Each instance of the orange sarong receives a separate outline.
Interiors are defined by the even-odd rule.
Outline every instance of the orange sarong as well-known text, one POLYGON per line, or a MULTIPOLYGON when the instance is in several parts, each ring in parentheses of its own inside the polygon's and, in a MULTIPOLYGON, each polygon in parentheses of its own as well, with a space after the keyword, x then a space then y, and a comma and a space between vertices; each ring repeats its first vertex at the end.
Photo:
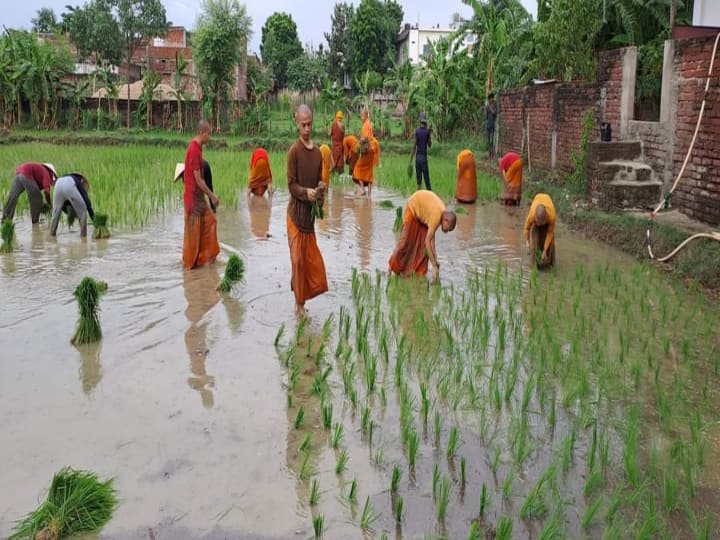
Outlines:
POLYGON ((323 183, 328 186, 330 182, 331 158, 332 159, 330 147, 328 145, 324 144, 319 147, 322 157, 322 174, 321 178, 323 183))
POLYGON ((522 176, 523 164, 521 159, 516 159, 509 168, 506 173, 507 180, 504 185, 504 189, 501 199, 505 202, 518 202, 521 200, 522 184, 522 176))
POLYGON ((272 180, 272 175, 269 162, 269 157, 267 153, 264 149, 260 148, 255 150, 251 158, 250 169, 250 174, 248 186, 252 193, 258 196, 263 196, 269 184, 272 180))
POLYGON ((364 154, 360 154, 353 170, 352 178, 354 182, 366 186, 373 183, 374 178, 375 150, 373 143, 374 139, 369 141, 368 150, 364 154))
POLYGON ((409 207, 405 209, 403 220, 403 228, 401 236, 389 261, 389 266, 392 273, 405 276, 409 276, 413 274, 422 275, 426 275, 428 271, 428 266, 429 258, 425 246, 425 242, 428 231, 428 227, 415 218, 409 207))
POLYGON ((187 270, 213 262, 216 258, 220 251, 217 235, 217 221, 211 209, 206 205, 204 214, 198 215, 185 212, 185 221, 183 251, 183 266, 187 270))
POLYGON ((348 164, 349 168, 349 172, 352 176, 358 157, 357 150, 358 145, 358 141, 356 137, 352 135, 349 135, 343 138, 343 146, 346 163, 348 164))
POLYGON ((340 174, 344 172, 344 135, 345 129, 337 121, 332 124, 331 130, 332 152, 332 162, 331 169, 340 174))
POLYGON ((458 202, 467 203, 474 203, 477 198, 477 185, 476 164, 473 153, 469 150, 464 150, 458 154, 457 161, 457 180, 455 196, 458 202))
POLYGON ((323 259, 317 244, 315 233, 304 233, 299 230, 288 213, 287 222, 288 241, 292 268, 291 286, 297 303, 301 305, 306 301, 328 291, 327 278, 323 259))

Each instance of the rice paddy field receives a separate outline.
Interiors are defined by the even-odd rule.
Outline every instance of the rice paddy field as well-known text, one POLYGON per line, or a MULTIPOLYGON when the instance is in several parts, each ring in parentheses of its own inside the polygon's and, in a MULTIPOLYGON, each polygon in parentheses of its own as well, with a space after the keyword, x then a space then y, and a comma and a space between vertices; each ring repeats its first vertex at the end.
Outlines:
MULTIPOLYGON (((0 537, 4 537, 43 498, 53 474, 65 467, 93 470, 104 478, 114 477, 120 505, 101 538, 453 538, 717 538, 720 534, 720 312, 714 299, 610 248, 558 229, 558 267, 538 274, 525 255, 522 228, 527 208, 500 208, 498 179, 479 175, 480 203, 463 207, 455 232, 436 238, 443 276, 438 287, 423 279, 389 278, 386 265, 395 241, 395 212, 416 185, 406 172, 409 156, 384 155, 372 199, 356 196, 347 180, 333 177, 323 219, 317 223, 318 242, 327 267, 330 292, 308 303, 309 318, 294 319, 285 224, 287 199, 283 154, 270 154, 278 192, 272 200, 244 197, 250 152, 206 151, 219 199, 218 235, 225 248, 218 264, 184 273, 180 264, 183 232, 182 188, 170 178, 183 152, 155 147, 65 147, 46 144, 0 146, 6 176, 0 182, 0 199, 6 197, 13 165, 28 160, 52 161, 60 172, 79 171, 89 176, 94 207, 109 216, 110 238, 80 240, 77 224, 51 239, 46 221, 30 226, 25 196, 16 219, 14 250, 0 255, 2 361, 0 365, 0 461, 0 537), (109 285, 99 299, 102 342, 72 346, 78 310, 73 293, 85 275, 109 285), (225 264, 232 252, 242 254, 243 280, 218 292, 225 264)), ((431 177, 436 191, 448 201, 454 191, 454 159, 430 156, 431 177)))

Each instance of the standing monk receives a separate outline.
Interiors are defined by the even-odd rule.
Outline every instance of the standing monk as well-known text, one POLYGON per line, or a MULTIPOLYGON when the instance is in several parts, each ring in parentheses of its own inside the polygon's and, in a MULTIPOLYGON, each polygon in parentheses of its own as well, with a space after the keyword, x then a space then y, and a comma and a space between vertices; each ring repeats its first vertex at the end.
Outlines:
POLYGON ((458 154, 457 159, 457 180, 455 196, 458 202, 465 203, 474 203, 477 198, 477 181, 476 164, 474 154, 469 149, 465 149, 458 154))
POLYGON ((266 190, 271 198, 273 194, 272 177, 268 153, 264 148, 257 148, 253 153, 251 157, 250 168, 250 174, 248 184, 248 195, 253 194, 259 196, 263 196, 266 190))
POLYGON ((345 128, 343 122, 343 112, 338 110, 336 113, 334 122, 332 124, 330 133, 332 144, 332 170, 339 174, 343 174, 344 170, 344 153, 343 144, 345 133, 345 128))
POLYGON ((13 182, 4 207, 2 221, 13 220, 18 199, 23 191, 27 192, 30 205, 31 220, 33 224, 38 224, 43 205, 41 191, 44 193, 47 204, 51 207, 51 187, 57 178, 57 174, 53 165, 49 163, 25 163, 16 168, 13 182))
POLYGON ((290 195, 287 214, 288 241, 292 266, 291 287, 295 295, 296 315, 305 316, 305 302, 327 291, 328 287, 324 263, 316 241, 314 225, 315 220, 312 210, 313 203, 323 204, 324 187, 321 181, 322 171, 322 155, 311 139, 313 117, 311 109, 306 105, 300 105, 294 115, 299 134, 299 140, 290 148, 287 158, 287 166, 288 188, 290 195))
POLYGON ((555 257, 554 231, 556 220, 556 211, 552 200, 550 196, 543 193, 539 193, 534 197, 525 223, 524 230, 527 252, 535 256, 537 266, 540 270, 554 265, 555 257), (541 255, 538 257, 536 252, 542 249, 541 255))
POLYGON ((427 275, 429 259, 435 268, 433 282, 439 280, 439 266, 435 246, 435 234, 439 226, 444 233, 454 230, 456 223, 456 216, 454 212, 447 211, 443 202, 435 193, 425 190, 418 190, 408 200, 404 215, 402 232, 394 251, 389 261, 389 268, 391 273, 407 276, 414 274, 427 275))
POLYGON ((346 135, 343 140, 343 146, 345 158, 345 161, 348 165, 349 169, 349 173, 352 177, 358 158, 358 142, 357 138, 353 135, 346 135))
POLYGON ((373 128, 366 108, 361 111, 362 126, 359 144, 359 157, 354 169, 352 177, 354 182, 360 186, 363 194, 371 195, 372 187, 374 176, 375 157, 377 145, 374 141, 373 128), (367 188, 367 193, 364 189, 367 188))
POLYGON ((522 190, 522 175, 523 165, 522 160, 518 154, 514 152, 508 152, 498 161, 500 172, 502 173, 504 184, 504 189, 501 198, 502 203, 509 206, 520 206, 522 190))
POLYGON ((207 185, 203 177, 202 166, 202 147, 210 140, 211 126, 206 120, 200 120, 197 135, 190 143, 186 153, 184 169, 184 196, 185 220, 183 254, 183 266, 187 270, 213 262, 219 253, 219 245, 217 237, 217 221, 206 200, 205 195, 209 197, 212 204, 218 206, 219 200, 207 185))
POLYGON ((488 158, 493 159, 495 154, 494 149, 494 144, 497 110, 497 106, 494 99, 494 93, 490 92, 488 96, 488 102, 485 108, 486 116, 487 139, 488 153, 488 158))

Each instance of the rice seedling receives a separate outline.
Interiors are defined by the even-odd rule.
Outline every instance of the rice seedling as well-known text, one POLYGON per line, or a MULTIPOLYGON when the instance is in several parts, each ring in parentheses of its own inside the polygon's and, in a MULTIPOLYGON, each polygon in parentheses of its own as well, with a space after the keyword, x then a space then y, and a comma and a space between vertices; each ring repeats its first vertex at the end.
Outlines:
POLYGON ((374 456, 374 462, 377 467, 383 466, 382 465, 384 461, 384 448, 381 446, 376 449, 374 456))
POLYGON ((361 431, 363 434, 367 434, 369 426, 371 422, 370 414, 370 410, 368 406, 364 406, 361 411, 361 431))
POLYGON ((330 430, 332 426, 333 412, 333 406, 331 402, 330 403, 326 403, 322 405, 322 417, 323 427, 328 430, 330 430))
POLYGON ((392 494, 397 493, 402 474, 400 467, 396 464, 393 468, 392 472, 391 481, 391 485, 390 490, 392 494))
POLYGON ((476 522, 472 522, 471 526, 468 533, 467 540, 482 540, 482 539, 479 526, 476 522))
POLYGON ((421 401, 421 417, 423 422, 423 426, 427 427, 428 416, 429 412, 430 406, 427 383, 421 381, 420 385, 421 401))
POLYGON ((297 412, 296 417, 294 422, 294 426, 296 430, 299 430, 302 426, 304 422, 305 411, 303 405, 301 405, 297 412))
POLYGON ((432 486, 433 500, 437 499, 438 492, 438 488, 441 476, 440 473, 439 466, 436 462, 433 467, 432 486))
POLYGON ((315 540, 319 540, 323 537, 324 527, 324 518, 321 514, 313 517, 313 524, 314 536, 315 540))
POLYGON ((496 527, 495 540, 511 540, 512 536, 513 526, 513 522, 511 518, 506 516, 502 516, 498 521, 496 527))
POLYGON ((395 207, 392 201, 386 199, 379 202, 379 207, 386 209, 392 209, 395 207))
POLYGON ((72 341, 74 345, 86 344, 98 341, 102 338, 102 332, 98 315, 99 305, 98 305, 101 294, 107 290, 107 283, 97 281, 89 277, 85 277, 74 291, 74 295, 78 302, 80 314, 76 331, 72 341))
POLYGON ((108 215, 101 213, 95 213, 93 220, 93 239, 105 239, 110 237, 110 232, 108 226, 108 215))
POLYGON ((301 457, 299 473, 299 477, 301 481, 305 481, 311 477, 314 473, 311 461, 311 454, 310 450, 305 452, 301 452, 301 457))
POLYGON ((343 438, 344 430, 343 426, 339 423, 335 423, 333 430, 332 441, 332 449, 338 449, 341 442, 343 438))
POLYGON ((440 483, 438 493, 436 507, 436 514, 439 523, 444 523, 450 498, 451 488, 451 483, 449 479, 443 478, 440 483))
POLYGON ((604 485, 604 480, 601 472, 597 471, 592 471, 588 477, 584 485, 583 491, 583 495, 587 498, 597 489, 604 485))
POLYGON ((13 251, 15 243, 15 223, 11 220, 4 220, 0 226, 0 236, 2 239, 2 243, 0 246, 0 253, 9 253, 13 251))
POLYGON ((356 504, 357 502, 358 490, 358 481, 356 477, 352 480, 348 496, 348 499, 351 504, 356 504))
POLYGON ((596 500, 587 507, 583 515, 581 524, 583 529, 587 531, 592 525, 598 513, 603 502, 603 498, 599 496, 596 500))
POLYGON ((312 444, 312 433, 307 433, 303 439, 299 448, 300 452, 309 452, 311 448, 312 444))
POLYGON ((341 474, 346 470, 348 461, 349 459, 348 454, 346 449, 342 449, 338 455, 336 463, 335 471, 337 475, 341 474))
POLYGON ((504 478, 502 484, 502 495, 504 500, 508 500, 511 496, 514 483, 514 474, 512 471, 508 471, 507 475, 504 478))
POLYGON ((102 481, 92 472, 63 468, 54 475, 45 501, 16 525, 8 540, 35 539, 57 540, 81 534, 98 534, 110 520, 118 506, 118 502, 112 479, 102 481))
POLYGON ((403 226, 403 207, 399 205, 396 209, 396 216, 393 227, 393 231, 397 233, 401 231, 403 226))
POLYGON ((282 323, 279 328, 274 339, 274 347, 277 348, 284 334, 285 330, 285 325, 286 324, 282 323))
POLYGON ((463 489, 466 483, 466 461, 464 456, 462 456, 460 462, 460 484, 463 489))
POLYGON ((452 426, 450 430, 449 436, 448 440, 446 453, 447 459, 453 459, 455 455, 459 438, 459 432, 456 426, 452 426))
POLYGON ((493 473, 493 474, 497 474, 497 471, 499 466, 501 454, 501 449, 498 445, 494 449, 493 454, 493 458, 491 462, 491 469, 493 473))
POLYGON ((318 201, 314 201, 312 205, 311 212, 313 219, 320 219, 320 220, 324 219, 324 211, 323 204, 319 203, 318 201))
POLYGON ((709 540, 716 537, 714 536, 715 525, 713 516, 711 512, 705 512, 704 519, 700 522, 692 509, 688 506, 686 506, 686 515, 692 531, 696 540, 709 540))
POLYGON ((287 408, 290 409, 292 408, 293 404, 293 397, 291 393, 288 393, 287 396, 287 408))
POLYGON ((569 470, 572 460, 574 448, 576 437, 576 433, 574 429, 565 437, 562 443, 562 450, 561 454, 562 460, 562 469, 565 473, 569 470))
POLYGON ((663 475, 662 484, 662 496, 664 511, 669 514, 678 508, 679 502, 680 483, 677 477, 673 475, 668 471, 666 470, 663 475))
POLYGON ((233 286, 242 280, 244 275, 244 262, 237 254, 231 254, 226 265, 224 276, 217 288, 218 291, 227 293, 231 291, 233 286))
POLYGON ((485 482, 483 482, 481 490, 479 506, 479 515, 481 519, 484 519, 485 513, 489 507, 490 503, 490 497, 488 492, 487 487, 485 482))
POLYGON ((370 501, 369 495, 366 499, 361 516, 360 521, 360 526, 363 531, 369 531, 377 520, 379 516, 375 512, 370 501))
POLYGON ((403 513, 404 502, 402 496, 398 496, 395 502, 395 509, 394 514, 396 523, 398 526, 402 523, 403 513))
POLYGON ((419 437, 416 431, 414 429, 408 438, 407 445, 408 466, 412 471, 415 467, 416 461, 419 444, 419 437))
POLYGON ((319 483, 317 479, 313 479, 311 483, 311 488, 310 492, 309 501, 310 506, 315 506, 318 504, 320 496, 319 487, 319 483))

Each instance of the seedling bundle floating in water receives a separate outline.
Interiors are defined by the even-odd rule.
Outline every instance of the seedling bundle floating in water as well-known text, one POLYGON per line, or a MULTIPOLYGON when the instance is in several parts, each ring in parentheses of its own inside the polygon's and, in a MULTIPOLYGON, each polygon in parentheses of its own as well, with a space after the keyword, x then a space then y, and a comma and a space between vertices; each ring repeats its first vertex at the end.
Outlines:
POLYGON ((102 333, 99 320, 99 299, 101 294, 107 290, 107 283, 97 281, 89 277, 85 277, 76 289, 74 294, 78 302, 80 313, 77 330, 72 340, 73 345, 92 343, 98 341, 102 338, 102 333))
POLYGON ((46 500, 15 527, 14 531, 9 540, 39 539, 48 540, 58 540, 81 534, 98 534, 110 520, 118 505, 112 478, 101 482, 95 473, 64 468, 54 475, 46 500))
POLYGON ((226 267, 223 279, 216 289, 221 292, 230 292, 235 284, 241 281, 244 276, 244 261, 236 254, 232 254, 229 258, 226 267))
POLYGON ((108 218, 107 214, 96 213, 93 220, 93 228, 94 226, 93 238, 100 239, 109 238, 110 234, 109 230, 107 226, 108 218))
POLYGON ((403 222, 403 208, 404 207, 400 206, 396 208, 396 217, 393 228, 394 232, 399 232, 402 230, 403 222))
POLYGON ((2 238, 2 245, 0 245, 0 253, 10 253, 14 249, 15 237, 15 227, 14 223, 10 220, 5 220, 0 228, 0 235, 2 238))

